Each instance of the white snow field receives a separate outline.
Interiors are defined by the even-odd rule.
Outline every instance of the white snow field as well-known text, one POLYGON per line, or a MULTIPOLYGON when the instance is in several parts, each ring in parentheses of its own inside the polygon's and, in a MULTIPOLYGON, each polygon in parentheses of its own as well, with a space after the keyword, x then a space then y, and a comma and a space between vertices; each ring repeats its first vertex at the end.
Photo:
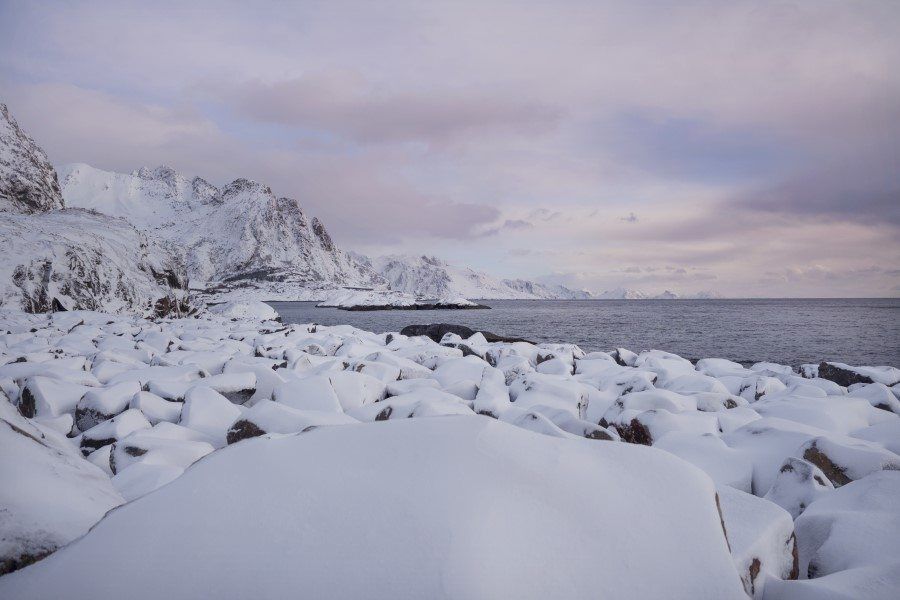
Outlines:
POLYGON ((483 334, 427 328, 428 335, 376 334, 344 325, 282 324, 267 304, 234 302, 184 318, 145 318, 85 311, 37 314, 0 310, 0 545, 0 598, 194 598, 198 597, 463 598, 895 598, 900 562, 900 466, 896 383, 891 367, 842 366, 796 372, 789 366, 762 362, 750 368, 722 359, 688 360, 660 350, 584 353, 577 345, 487 341, 483 334))

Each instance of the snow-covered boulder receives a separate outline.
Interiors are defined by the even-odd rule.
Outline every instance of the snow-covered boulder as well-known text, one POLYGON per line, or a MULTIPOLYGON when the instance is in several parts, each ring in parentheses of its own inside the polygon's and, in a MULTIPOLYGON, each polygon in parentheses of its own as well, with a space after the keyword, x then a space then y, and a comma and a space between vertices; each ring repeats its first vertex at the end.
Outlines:
POLYGON ((31 568, 0 579, 0 596, 20 599, 88 595, 94 598, 280 597, 284 596, 410 598, 557 597, 563 589, 567 598, 604 598, 737 599, 746 597, 723 535, 712 483, 701 472, 664 453, 648 448, 540 436, 485 417, 456 417, 322 428, 295 436, 251 439, 210 455, 167 486, 112 513, 82 539, 31 568), (104 565, 102 586, 97 583, 96 564, 104 565), (277 577, 248 577, 248 573, 277 573, 277 577), (240 540, 240 551, 221 551, 240 540))
POLYGON ((263 302, 257 301, 232 301, 219 304, 211 305, 207 308, 211 313, 225 318, 247 320, 255 321, 280 320, 277 311, 269 305, 263 302))
POLYGON ((891 386, 900 382, 900 369, 891 366, 857 367, 838 362, 823 362, 818 366, 817 377, 828 379, 846 387, 854 384, 863 383, 867 384, 876 383, 881 383, 887 386, 891 386))
POLYGON ((900 513, 897 509, 897 499, 900 495, 900 471, 882 471, 850 483, 816 500, 797 519, 795 524, 799 546, 800 571, 809 578, 820 577, 843 570, 882 564, 896 563, 900 552, 900 513))
MULTIPOLYGON (((82 458, 68 440, 54 432, 42 429, 20 416, 8 402, 0 395, 0 508, 0 575, 19 569, 49 554, 83 534, 109 510, 122 503, 123 499, 114 489, 103 471, 82 458)), ((15 597, 1 592, 2 597, 15 597)))
POLYGON ((765 583, 768 578, 785 579, 798 579, 799 568, 793 520, 785 510, 772 503, 728 486, 719 486, 719 498, 723 521, 728 537, 729 545, 747 594, 754 598, 762 598, 765 583))
POLYGON ((791 514, 792 518, 796 519, 811 503, 833 490, 834 486, 817 466, 807 461, 793 457, 789 457, 784 462, 774 483, 765 496, 766 499, 780 506, 791 514))

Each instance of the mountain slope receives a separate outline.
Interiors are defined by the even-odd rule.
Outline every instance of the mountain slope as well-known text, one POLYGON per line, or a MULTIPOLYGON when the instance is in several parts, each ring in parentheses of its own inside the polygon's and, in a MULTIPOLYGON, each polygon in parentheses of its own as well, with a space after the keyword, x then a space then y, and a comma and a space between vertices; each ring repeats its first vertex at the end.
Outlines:
POLYGON ((0 104, 0 212, 34 213, 63 208, 64 204, 56 174, 42 149, 21 129, 4 104, 0 104))
POLYGON ((123 220, 80 209, 64 209, 56 174, 43 151, 15 123, 5 106, 0 106, 0 210, 4 213, 0 223, 0 244, 4 249, 0 259, 0 308, 40 312, 65 309, 83 309, 160 315, 188 310, 185 269, 177 256, 153 241, 123 220))
POLYGON ((375 273, 335 246, 322 223, 317 218, 309 218, 296 200, 275 196, 267 186, 245 179, 237 179, 220 190, 200 177, 188 178, 167 167, 145 168, 130 174, 112 173, 81 164, 61 168, 63 194, 70 206, 78 206, 125 218, 137 227, 184 249, 189 275, 195 280, 229 288, 263 287, 315 288, 325 286, 376 286, 383 283, 375 273))

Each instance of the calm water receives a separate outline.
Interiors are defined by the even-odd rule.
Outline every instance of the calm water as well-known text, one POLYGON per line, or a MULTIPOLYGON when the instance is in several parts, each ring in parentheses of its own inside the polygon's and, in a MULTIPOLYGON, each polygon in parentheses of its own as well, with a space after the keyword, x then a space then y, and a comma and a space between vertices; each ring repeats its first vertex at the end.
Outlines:
POLYGON ((859 365, 900 365, 900 299, 769 299, 765 300, 591 301, 483 301, 493 310, 474 310, 350 312, 327 308, 316 308, 312 302, 270 302, 286 323, 348 324, 375 332, 396 331, 409 324, 456 323, 502 335, 517 336, 539 342, 574 342, 587 351, 625 347, 635 351, 652 348, 670 351, 689 358, 720 357, 746 363, 767 360, 796 366, 801 363, 833 360, 859 365))

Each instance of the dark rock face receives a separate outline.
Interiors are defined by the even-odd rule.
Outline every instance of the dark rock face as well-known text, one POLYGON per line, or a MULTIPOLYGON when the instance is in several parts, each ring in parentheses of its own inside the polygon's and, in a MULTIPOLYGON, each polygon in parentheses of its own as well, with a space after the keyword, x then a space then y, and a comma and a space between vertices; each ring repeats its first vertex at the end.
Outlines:
POLYGON ((11 557, 0 560, 0 576, 7 574, 30 565, 46 557, 54 552, 57 548, 52 548, 33 553, 24 553, 14 557, 11 557))
POLYGON ((858 383, 872 384, 873 380, 867 376, 839 367, 831 363, 823 362, 819 365, 818 376, 821 378, 830 380, 838 384, 846 387, 858 383))
POLYGON ((844 470, 833 462, 827 455, 820 450, 814 442, 803 454, 803 458, 821 469, 836 488, 844 485, 852 481, 846 474, 844 470))
MULTIPOLYGON (((403 328, 400 332, 401 335, 410 336, 426 336, 438 343, 446 333, 453 333, 463 338, 467 338, 475 334, 476 331, 465 326, 452 324, 429 324, 427 325, 410 325, 403 328)), ((521 338, 501 336, 490 332, 482 331, 482 333, 488 342, 504 342, 508 343, 519 342, 534 343, 521 338)))
POLYGON ((226 436, 226 440, 229 445, 245 439, 264 435, 266 432, 256 424, 246 419, 240 419, 232 425, 226 436))
POLYGON ((625 425, 614 425, 622 440, 631 443, 646 445, 652 445, 653 440, 649 431, 639 420, 635 418, 625 425))
POLYGON ((0 104, 0 149, 4 149, 0 154, 0 212, 15 212, 29 214, 64 208, 64 203, 55 169, 51 166, 45 153, 19 126, 4 104, 0 104))
MULTIPOLYGON (((75 424, 80 431, 86 431, 95 426, 116 416, 116 414, 108 414, 97 410, 91 407, 84 406, 80 403, 76 406, 75 417, 75 424)), ((101 446, 95 446, 96 449, 101 446)))

